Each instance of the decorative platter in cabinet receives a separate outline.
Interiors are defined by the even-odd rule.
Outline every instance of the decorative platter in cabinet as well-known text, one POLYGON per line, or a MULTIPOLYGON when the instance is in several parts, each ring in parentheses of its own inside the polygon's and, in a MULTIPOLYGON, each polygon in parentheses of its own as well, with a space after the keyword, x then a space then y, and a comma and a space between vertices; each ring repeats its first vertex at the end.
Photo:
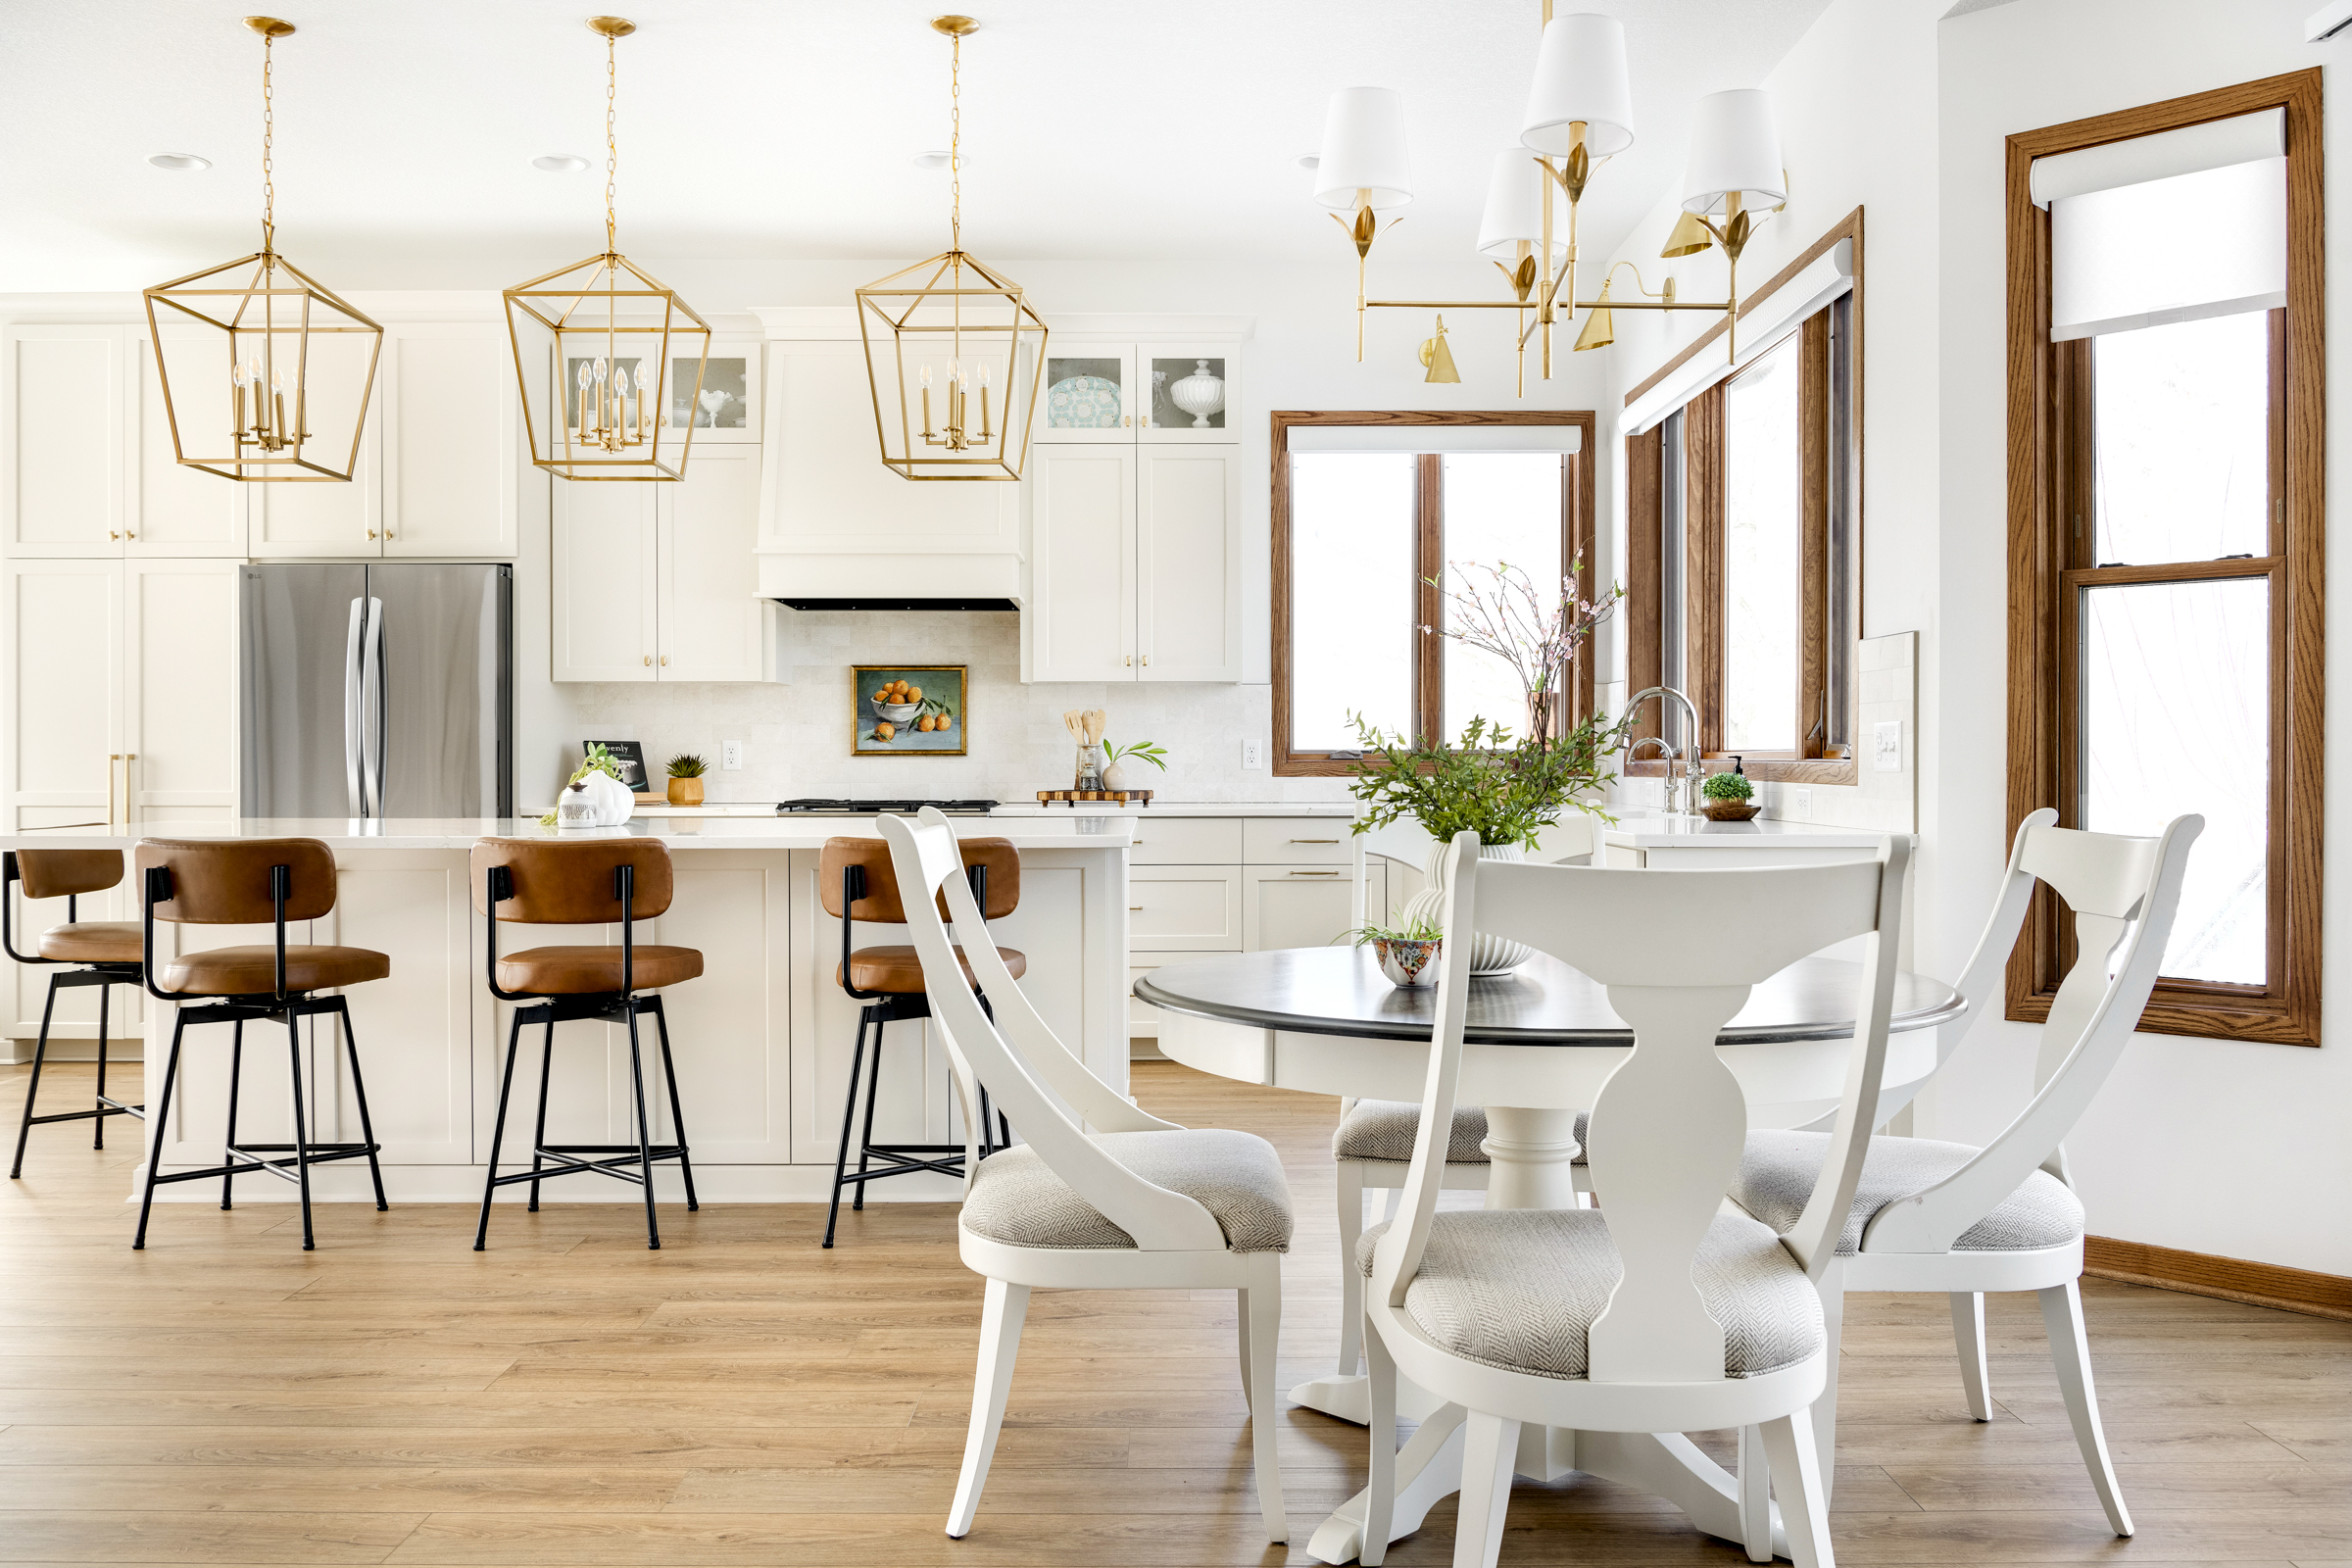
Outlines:
POLYGON ((1118 383, 1094 375, 1078 375, 1054 383, 1048 390, 1049 425, 1055 428, 1116 428, 1120 424, 1122 401, 1118 383))

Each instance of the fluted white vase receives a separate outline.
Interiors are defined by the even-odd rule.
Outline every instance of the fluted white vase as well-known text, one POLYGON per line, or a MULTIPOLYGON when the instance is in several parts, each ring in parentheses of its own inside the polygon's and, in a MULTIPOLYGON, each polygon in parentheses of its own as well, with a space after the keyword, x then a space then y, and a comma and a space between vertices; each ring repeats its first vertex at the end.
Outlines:
MULTIPOLYGON (((1407 901, 1399 915, 1399 926, 1407 930, 1423 918, 1434 924, 1441 921, 1446 891, 1444 867, 1447 845, 1443 842, 1432 845, 1425 867, 1426 887, 1407 901)), ((1536 949, 1482 932, 1471 933, 1470 965, 1473 976, 1500 975, 1518 967, 1534 956, 1536 949)), ((1524 848, 1518 843, 1481 846, 1480 859, 1518 861, 1525 859, 1524 848)), ((1455 940, 1455 933, 1445 932, 1446 940, 1455 940)))
POLYGON ((1225 401, 1225 382, 1210 371, 1205 359, 1200 359, 1194 373, 1176 381, 1167 388, 1168 399, 1177 409, 1194 416, 1193 428, 1209 428, 1209 416, 1223 409, 1225 401))

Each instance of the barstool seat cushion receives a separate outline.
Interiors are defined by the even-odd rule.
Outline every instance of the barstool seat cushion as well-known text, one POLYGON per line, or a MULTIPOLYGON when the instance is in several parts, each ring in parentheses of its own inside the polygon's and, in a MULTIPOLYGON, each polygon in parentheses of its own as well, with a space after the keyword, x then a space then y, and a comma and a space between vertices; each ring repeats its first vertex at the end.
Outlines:
MULTIPOLYGON (((837 982, 858 991, 910 995, 922 993, 926 989, 919 956, 912 946, 884 946, 858 950, 852 954, 846 967, 837 964, 837 982)), ((1020 951, 1000 947, 996 950, 1015 980, 1025 975, 1026 957, 1020 951)), ((978 985, 961 946, 955 950, 967 981, 978 985)))
MULTIPOLYGON (((622 949, 616 946, 556 946, 531 949, 500 956, 497 967, 498 985, 506 991, 549 995, 617 993, 622 987, 622 949)), ((704 971, 703 954, 693 948, 644 945, 634 947, 630 981, 637 990, 660 988, 701 976, 704 971)))
POLYGON ((37 956, 49 959, 74 962, 139 962, 142 957, 142 935, 138 921, 82 921, 54 926, 41 933, 37 956))
MULTIPOLYGON (((1589 1333, 1624 1275, 1604 1209, 1447 1211, 1435 1214, 1419 1272, 1406 1288, 1404 1308, 1416 1325, 1444 1349, 1471 1362, 1544 1377, 1581 1380, 1589 1374, 1589 1333)), ((1690 1276, 1703 1307, 1724 1329, 1724 1374, 1731 1378, 1754 1377, 1796 1364, 1822 1351, 1827 1340, 1819 1296, 1772 1229, 1743 1215, 1717 1215, 1691 1258, 1690 1276)), ((1354 1263, 1369 1278, 1378 1240, 1391 1228, 1385 1223, 1365 1231, 1354 1263)))
MULTIPOLYGON (((1348 1159, 1410 1162, 1422 1109, 1417 1102, 1368 1100, 1361 1100, 1342 1120, 1334 1136, 1334 1157, 1348 1159)), ((1489 1131, 1485 1107, 1458 1104, 1454 1111, 1446 1158, 1448 1163, 1491 1163, 1481 1146, 1489 1131)))
MULTIPOLYGON (((1729 1193, 1731 1200, 1783 1235, 1792 1229, 1810 1198, 1827 1157, 1829 1134, 1787 1130, 1761 1130, 1748 1133, 1739 1175, 1729 1193)), ((1856 1193, 1838 1243, 1838 1255, 1855 1255, 1869 1220, 1888 1204, 1921 1193, 1958 1171, 1982 1152, 1974 1146, 1907 1137, 1872 1137, 1856 1193)), ((2074 1192, 2047 1172, 2035 1171, 2011 1195, 1954 1241, 1954 1251, 2035 1250, 2066 1246, 2084 1235, 2085 1212, 2074 1192)))
MULTIPOLYGON (((1194 1198, 1219 1222, 1230 1250, 1239 1252, 1288 1251, 1294 1221, 1293 1201, 1279 1157, 1270 1143, 1254 1135, 1227 1128, 1099 1134, 1094 1141, 1122 1165, 1152 1184, 1194 1198)), ((1056 1175, 1032 1148, 1023 1145, 987 1156, 974 1171, 962 1207, 960 1224, 974 1235, 1012 1246, 1064 1249, 1134 1249, 1134 1241, 1056 1175)))
MULTIPOLYGON (((166 959, 157 982, 161 990, 198 996, 241 996, 275 992, 275 948, 270 944, 201 950, 166 959)), ((391 962, 385 954, 352 947, 290 945, 286 949, 286 984, 289 991, 306 991, 350 985, 387 977, 391 962)))

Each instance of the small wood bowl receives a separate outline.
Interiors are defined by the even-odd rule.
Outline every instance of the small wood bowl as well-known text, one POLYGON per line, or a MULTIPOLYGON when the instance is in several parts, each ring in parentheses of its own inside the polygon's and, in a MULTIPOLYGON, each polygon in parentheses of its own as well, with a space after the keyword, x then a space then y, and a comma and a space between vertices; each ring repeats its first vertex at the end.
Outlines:
POLYGON ((1747 821, 1758 815, 1761 807, 1752 802, 1706 801, 1702 803, 1701 811, 1708 819, 1714 821, 1747 821))

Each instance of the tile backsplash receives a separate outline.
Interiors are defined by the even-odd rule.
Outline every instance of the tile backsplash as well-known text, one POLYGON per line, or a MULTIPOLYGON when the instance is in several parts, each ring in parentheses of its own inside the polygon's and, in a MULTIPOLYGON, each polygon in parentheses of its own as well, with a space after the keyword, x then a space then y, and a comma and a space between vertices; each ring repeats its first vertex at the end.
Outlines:
MULTIPOLYGON (((639 740, 658 787, 663 762, 678 752, 698 752, 710 763, 706 793, 712 802, 763 802, 809 796, 986 798, 1017 803, 1071 782, 1075 755, 1060 716, 1065 710, 1101 707, 1108 712, 1107 740, 1155 742, 1168 752, 1166 773, 1145 767, 1147 786, 1177 802, 1345 800, 1345 784, 1333 779, 1276 779, 1268 766, 1242 767, 1243 741, 1270 742, 1270 687, 1265 685, 1020 683, 1019 619, 1015 612, 811 612, 790 614, 792 684, 596 683, 569 686, 570 705, 583 738, 639 740), (852 756, 851 665, 968 664, 968 756, 852 756), (720 768, 722 743, 740 742, 744 766, 732 772, 720 768)), ((529 805, 543 805, 561 782, 550 777, 529 805)))

